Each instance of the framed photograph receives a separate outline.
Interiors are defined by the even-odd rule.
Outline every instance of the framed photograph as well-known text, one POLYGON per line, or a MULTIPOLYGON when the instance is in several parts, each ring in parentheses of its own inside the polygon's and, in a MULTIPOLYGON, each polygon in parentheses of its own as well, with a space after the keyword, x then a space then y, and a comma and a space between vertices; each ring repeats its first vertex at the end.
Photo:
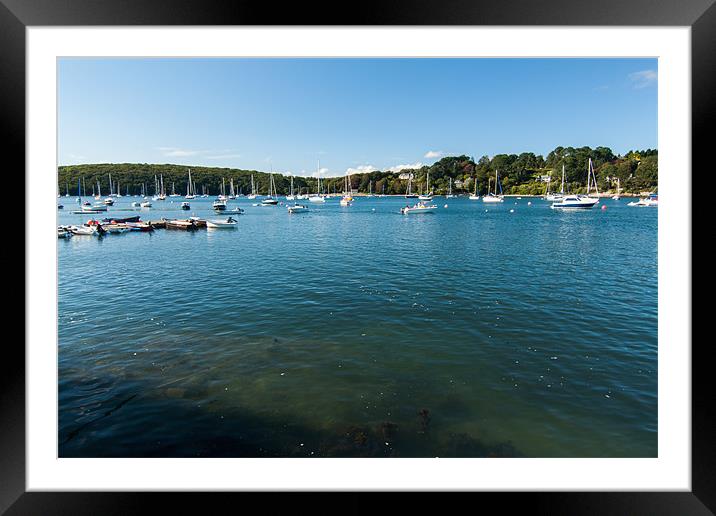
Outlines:
POLYGON ((691 286, 692 168, 705 160, 705 126, 711 125, 716 11, 711 2, 560 5, 514 2, 499 9, 482 2, 366 9, 355 20, 317 18, 310 9, 273 14, 267 5, 241 4, 232 10, 196 2, 124 4, 75 1, 62 9, 50 2, 1 0, 4 144, 25 171, 26 348, 4 363, 1 506, 9 514, 141 511, 125 491, 527 491, 517 503, 564 513, 709 514, 715 506, 709 363, 692 343, 691 286))

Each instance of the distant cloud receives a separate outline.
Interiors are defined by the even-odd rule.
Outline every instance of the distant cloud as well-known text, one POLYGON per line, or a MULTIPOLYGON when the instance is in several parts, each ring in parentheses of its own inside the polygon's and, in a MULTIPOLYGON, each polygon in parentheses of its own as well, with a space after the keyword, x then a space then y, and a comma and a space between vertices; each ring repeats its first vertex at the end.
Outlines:
POLYGON ((361 165, 357 167, 349 167, 346 171, 347 174, 360 174, 374 172, 378 170, 377 168, 371 165, 361 165))
POLYGON ((404 169, 418 169, 424 166, 425 165, 421 162, 415 162, 417 163, 409 164, 402 164, 387 168, 386 170, 392 172, 398 172, 404 169))
POLYGON ((162 152, 165 157, 182 157, 195 156, 206 152, 207 151, 191 150, 174 147, 158 147, 157 149, 162 152))
POLYGON ((156 149, 160 151, 164 157, 184 157, 201 156, 207 159, 216 160, 236 158, 240 158, 241 154, 236 153, 235 149, 221 149, 201 150, 197 150, 174 147, 170 147, 157 147, 156 149))
POLYGON ((314 171, 311 175, 311 177, 328 177, 329 169, 327 168, 320 168, 318 171, 314 171))
POLYGON ((443 155, 443 151, 435 151, 429 150, 424 156, 425 158, 432 159, 441 157, 443 155))
POLYGON ((658 76, 657 72, 654 70, 644 70, 642 71, 634 72, 629 74, 628 77, 629 81, 631 82, 634 89, 640 89, 648 87, 657 82, 658 76))
POLYGON ((69 152, 68 157, 71 162, 78 163, 83 162, 87 160, 86 156, 73 154, 74 153, 70 153, 69 152))

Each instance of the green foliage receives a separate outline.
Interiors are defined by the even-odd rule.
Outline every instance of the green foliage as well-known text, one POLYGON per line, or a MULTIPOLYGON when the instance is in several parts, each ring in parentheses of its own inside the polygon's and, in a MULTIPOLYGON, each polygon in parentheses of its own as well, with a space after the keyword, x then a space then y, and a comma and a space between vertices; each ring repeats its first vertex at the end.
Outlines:
MULTIPOLYGON (((380 171, 351 175, 351 189, 367 194, 371 186, 374 194, 405 194, 408 181, 399 177, 401 173, 413 173, 413 192, 425 192, 427 188, 426 177, 429 172, 430 188, 437 195, 447 193, 452 178, 454 194, 473 192, 477 179, 478 193, 485 194, 490 183, 494 189, 495 170, 499 173, 503 193, 522 195, 542 195, 548 186, 540 179, 544 176, 551 176, 552 191, 558 189, 561 181, 561 170, 564 163, 567 186, 570 192, 578 192, 586 186, 588 158, 592 158, 600 190, 614 189, 618 177, 623 192, 637 192, 656 189, 658 184, 658 154, 657 150, 630 151, 622 157, 615 156, 609 148, 603 147, 557 147, 544 158, 533 153, 511 154, 499 154, 492 157, 483 156, 476 161, 467 155, 445 157, 430 166, 396 172, 380 171)), ((154 194, 154 176, 162 177, 166 192, 171 193, 173 184, 175 193, 186 194, 189 167, 198 193, 219 194, 223 178, 228 193, 229 182, 233 180, 236 193, 251 193, 251 174, 260 195, 268 192, 269 174, 264 171, 166 164, 88 164, 58 167, 58 185, 60 194, 68 188, 70 195, 76 195, 78 179, 84 180, 86 194, 90 195, 98 181, 103 194, 109 194, 109 173, 115 185, 119 183, 122 194, 141 194, 143 185, 148 196, 154 194)), ((296 176, 294 180, 294 190, 309 194, 316 191, 316 179, 296 176)), ((322 179, 322 191, 341 193, 344 188, 344 177, 322 179)), ((287 194, 290 189, 290 176, 273 174, 279 195, 287 194)))

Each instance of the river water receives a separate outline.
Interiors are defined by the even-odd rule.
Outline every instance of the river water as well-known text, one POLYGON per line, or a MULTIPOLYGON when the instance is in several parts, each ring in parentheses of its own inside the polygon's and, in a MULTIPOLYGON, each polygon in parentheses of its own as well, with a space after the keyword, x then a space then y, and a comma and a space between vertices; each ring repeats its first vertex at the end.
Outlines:
MULTIPOLYGON (((285 206, 261 207, 246 199, 229 202, 245 209, 235 230, 160 231, 59 240, 59 456, 112 457, 311 457, 446 457, 515 456, 538 457, 657 457, 657 209, 627 207, 627 201, 602 200, 595 210, 562 213, 538 198, 507 198, 503 205, 438 197, 436 214, 400 215, 403 198, 357 198, 352 207, 340 207, 336 197, 304 214, 288 215, 285 206)), ((129 203, 140 199, 123 197, 108 212, 118 217, 141 214, 143 220, 192 215, 214 219, 210 199, 195 199, 189 212, 179 211, 180 198, 155 201, 152 209, 132 210, 129 203)), ((84 222, 90 217, 70 214, 75 198, 61 198, 60 224, 84 222)))

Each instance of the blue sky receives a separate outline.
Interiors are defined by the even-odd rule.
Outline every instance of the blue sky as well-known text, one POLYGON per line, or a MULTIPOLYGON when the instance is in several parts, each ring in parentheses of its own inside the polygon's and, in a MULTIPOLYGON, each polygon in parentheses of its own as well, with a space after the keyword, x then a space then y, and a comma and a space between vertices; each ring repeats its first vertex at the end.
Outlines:
POLYGON ((58 61, 59 165, 106 162, 169 163, 268 170, 299 175, 316 175, 320 159, 321 175, 340 175, 352 171, 398 168, 406 165, 431 164, 442 156, 464 154, 476 157, 506 153, 532 152, 545 155, 556 146, 606 146, 621 154, 629 149, 657 148, 657 59, 107 59, 65 58, 58 61))

